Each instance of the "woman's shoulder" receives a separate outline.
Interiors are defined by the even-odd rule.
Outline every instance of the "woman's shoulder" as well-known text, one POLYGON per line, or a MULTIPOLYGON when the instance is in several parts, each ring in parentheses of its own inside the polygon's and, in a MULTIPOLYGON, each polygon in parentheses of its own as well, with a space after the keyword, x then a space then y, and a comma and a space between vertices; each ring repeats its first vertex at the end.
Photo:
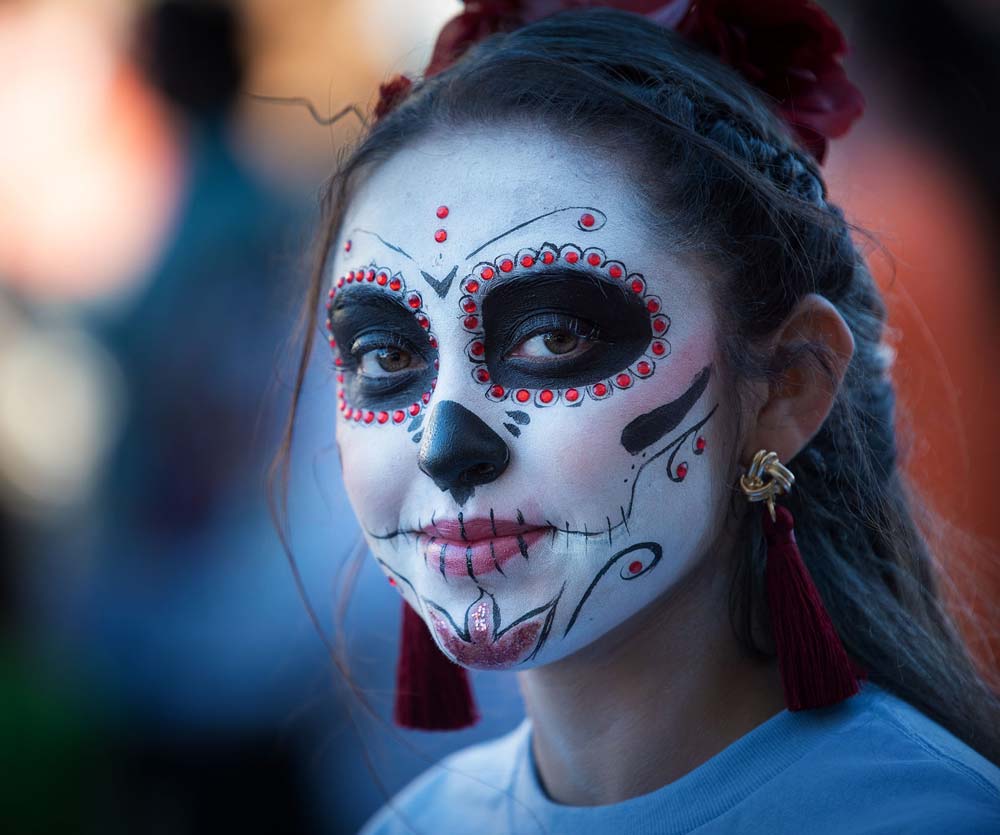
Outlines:
MULTIPOLYGON (((830 822, 839 820, 846 829, 832 828, 828 831, 929 833, 936 832, 963 833, 1000 832, 1000 769, 921 711, 887 691, 869 684, 852 719, 827 733, 821 742, 778 779, 808 797, 811 813, 830 822)), ((777 800, 783 792, 778 785, 770 795, 777 800)))
POLYGON ((428 769, 405 787, 364 826, 359 835, 392 835, 403 833, 439 831, 441 819, 453 819, 457 815, 474 815, 476 820, 466 819, 470 831, 493 831, 476 824, 482 821, 495 823, 505 800, 509 799, 515 770, 528 742, 530 723, 526 720, 506 735, 456 751, 428 769))

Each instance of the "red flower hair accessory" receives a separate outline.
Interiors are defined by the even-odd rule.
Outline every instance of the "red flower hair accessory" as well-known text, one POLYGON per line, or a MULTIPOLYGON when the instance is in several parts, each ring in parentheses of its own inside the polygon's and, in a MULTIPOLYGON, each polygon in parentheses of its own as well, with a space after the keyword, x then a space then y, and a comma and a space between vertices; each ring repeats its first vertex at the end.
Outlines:
MULTIPOLYGON (((843 136, 862 114, 865 104, 862 94, 848 79, 841 62, 848 49, 843 34, 825 11, 809 0, 613 0, 465 0, 465 10, 442 27, 424 76, 430 77, 453 65, 472 45, 492 34, 511 31, 564 10, 604 7, 635 13, 674 31, 707 49, 775 101, 775 109, 819 163, 824 159, 829 139, 843 136)), ((380 99, 379 110, 386 113, 393 106, 383 107, 380 99)))

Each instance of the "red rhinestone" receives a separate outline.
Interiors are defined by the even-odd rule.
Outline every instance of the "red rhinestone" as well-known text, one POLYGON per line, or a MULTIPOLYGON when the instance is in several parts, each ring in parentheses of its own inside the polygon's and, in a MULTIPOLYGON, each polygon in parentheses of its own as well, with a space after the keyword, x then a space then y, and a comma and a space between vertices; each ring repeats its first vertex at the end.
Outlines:
POLYGON ((470 352, 475 356, 481 356, 485 353, 485 348, 483 342, 476 341, 471 344, 470 348, 470 352))
POLYGON ((343 359, 339 356, 335 358, 334 362, 335 366, 340 367, 343 365, 343 359))
POLYGON ((628 388, 632 383, 632 379, 630 375, 625 373, 617 375, 616 380, 617 385, 622 388, 628 388))
POLYGON ((353 270, 348 272, 346 279, 347 283, 353 283, 355 275, 353 270))
POLYGON ((513 269, 514 265, 512 260, 508 259, 505 259, 499 264, 501 271, 505 272, 509 272, 513 269))
POLYGON ((651 370, 651 367, 647 361, 641 361, 637 364, 636 369, 639 374, 644 375, 649 374, 651 370))
POLYGON ((544 264, 549 264, 553 263, 555 255, 550 251, 545 251, 542 256, 542 260, 544 264))
POLYGON ((640 279, 636 279, 632 281, 631 288, 636 294, 641 294, 645 288, 643 283, 640 279))
POLYGON ((335 295, 335 289, 331 288, 328 293, 328 297, 329 299, 333 299, 335 295))
POLYGON ((480 368, 476 370, 475 375, 477 380, 484 383, 489 381, 490 378, 488 370, 484 368, 480 368))
POLYGON ((568 263, 575 264, 579 259, 579 255, 577 252, 570 250, 565 254, 565 259, 568 263))
POLYGON ((470 280, 466 282, 465 287, 466 292, 471 293, 477 292, 479 288, 479 284, 474 280, 470 280))
POLYGON ((660 309, 660 303, 655 299, 649 299, 646 306, 648 311, 651 313, 657 313, 660 309))
POLYGON ((447 238, 447 234, 446 230, 442 229, 438 229, 434 234, 435 241, 439 243, 443 243, 447 238))
POLYGON ((389 286, 391 290, 397 291, 401 289, 402 283, 400 279, 396 278, 392 278, 389 282, 389 286))
POLYGON ((405 418, 405 412, 402 410, 394 410, 392 418, 395 423, 401 423, 405 418))
POLYGON ((533 266, 534 262, 534 258, 530 255, 526 255, 521 258, 521 265, 526 268, 533 266))
POLYGON ((687 476, 688 468, 687 464, 682 462, 677 468, 677 474, 678 478, 683 480, 687 476))
POLYGON ((388 577, 388 581, 391 586, 396 586, 396 580, 392 577, 388 577))
POLYGON ((462 307, 465 312, 470 314, 476 312, 477 308, 476 302, 472 299, 468 299, 464 301, 462 307))
POLYGON ((374 282, 376 274, 374 270, 368 270, 366 274, 366 280, 369 282, 374 282))
POLYGON ((435 336, 433 334, 429 334, 428 339, 430 346, 436 348, 438 345, 438 343, 435 336))
POLYGON ((518 402, 523 403, 527 402, 530 398, 530 392, 524 389, 516 391, 515 398, 518 402))
POLYGON ((479 323, 477 316, 469 316, 464 319, 463 323, 465 328, 469 330, 473 330, 477 328, 479 323))
POLYGON ((375 417, 374 411, 366 411, 364 414, 364 423, 368 424, 372 423, 375 417))
POLYGON ((663 343, 658 341, 652 343, 652 351, 654 354, 659 356, 665 354, 665 347, 663 343))
POLYGON ((481 278, 485 280, 490 280, 495 274, 495 270, 491 267, 488 266, 483 268, 480 274, 481 278))
POLYGON ((409 413, 412 417, 419 413, 421 406, 417 403, 412 403, 408 408, 409 413))
POLYGON ((419 325, 424 329, 429 329, 430 323, 428 318, 423 313, 418 313, 415 317, 419 325))
POLYGON ((595 224, 596 220, 592 214, 588 213, 584 213, 580 219, 580 224, 584 227, 590 228, 595 224))
POLYGON ((420 297, 414 294, 407 298, 407 302, 409 306, 413 309, 417 309, 421 306, 421 301, 420 297))
POLYGON ((349 252, 351 251, 352 243, 350 240, 347 240, 344 245, 344 250, 345 252, 349 252))
POLYGON ((343 384, 344 380, 344 374, 341 373, 337 374, 336 379, 339 384, 343 384))
POLYGON ((543 403, 547 404, 552 402, 554 398, 554 393, 550 390, 542 390, 539 395, 539 400, 543 403))
POLYGON ((362 417, 362 410, 358 409, 355 409, 353 415, 353 420, 358 423, 362 417))
POLYGON ((696 451, 702 452, 705 450, 707 443, 704 437, 698 437, 696 441, 696 451))
POLYGON ((656 332, 661 333, 666 330, 666 325, 665 321, 661 319, 658 319, 653 321, 653 327, 656 332))
POLYGON ((601 262, 601 258, 599 254, 595 253, 592 253, 587 256, 588 263, 592 266, 598 266, 601 262))
POLYGON ((579 394, 578 390, 574 388, 570 388, 564 393, 565 399, 569 402, 575 402, 579 399, 579 394))
POLYGON ((385 286, 388 280, 387 274, 383 272, 379 272, 376 278, 376 283, 381 286, 385 286))
POLYGON ((443 219, 447 217, 449 213, 449 210, 447 206, 442 205, 437 208, 436 212, 436 216, 441 219, 443 219))
POLYGON ((608 390, 606 385, 602 383, 597 383, 593 388, 594 394, 599 397, 602 397, 606 395, 608 390))
POLYGON ((642 570, 643 566, 640 561, 633 561, 629 566, 629 572, 632 574, 638 574, 642 570))
POLYGON ((490 392, 493 397, 498 399, 502 398, 505 394, 505 390, 502 386, 498 385, 491 386, 490 392))
POLYGON ((622 276, 623 272, 622 268, 616 264, 612 264, 609 268, 609 273, 612 278, 619 278, 622 276))
POLYGON ((429 391, 422 394, 421 399, 424 404, 428 404, 431 396, 431 394, 429 391))
POLYGON ((343 287, 345 282, 345 278, 342 276, 343 277, 339 277, 337 283, 337 287, 339 288, 343 287))

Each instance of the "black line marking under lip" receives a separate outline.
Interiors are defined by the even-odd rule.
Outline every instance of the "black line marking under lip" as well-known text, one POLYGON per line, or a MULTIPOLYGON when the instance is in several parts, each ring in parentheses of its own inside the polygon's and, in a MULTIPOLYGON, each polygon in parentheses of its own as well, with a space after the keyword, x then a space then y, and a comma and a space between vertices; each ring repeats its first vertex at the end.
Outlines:
POLYGON ((522 535, 518 534, 517 537, 517 541, 520 552, 523 558, 527 560, 529 557, 527 545, 522 535))
POLYGON ((517 523, 524 526, 525 522, 524 517, 520 509, 516 509, 517 523))
POLYGON ((472 546, 466 546, 466 554, 465 552, 467 573, 474 581, 477 580, 473 570, 472 559, 472 546))
POLYGON ((464 523, 463 514, 460 510, 457 516, 460 527, 460 536, 463 541, 468 541, 468 539, 465 528, 464 523))
POLYGON ((494 537, 498 535, 497 534, 495 523, 494 511, 491 506, 489 514, 492 532, 494 537))
POLYGON ((443 578, 447 581, 445 566, 445 558, 447 546, 447 542, 441 545, 439 560, 439 569, 441 574, 443 578))
POLYGON ((494 549, 494 545, 492 539, 490 542, 490 552, 495 568, 502 576, 506 576, 497 560, 494 549))

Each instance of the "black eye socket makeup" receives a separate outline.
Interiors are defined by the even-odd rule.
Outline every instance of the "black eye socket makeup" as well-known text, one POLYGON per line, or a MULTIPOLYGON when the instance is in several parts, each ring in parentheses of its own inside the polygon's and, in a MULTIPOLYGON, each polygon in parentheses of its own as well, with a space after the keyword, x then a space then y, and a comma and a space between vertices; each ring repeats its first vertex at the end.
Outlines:
POLYGON ((643 355, 652 337, 650 316, 642 299, 622 285, 583 270, 554 267, 494 281, 482 297, 481 306, 486 365, 493 383, 506 388, 559 388, 588 386, 621 371, 643 355))
POLYGON ((362 408, 390 410, 403 408, 420 400, 436 376, 437 351, 412 310, 408 309, 399 299, 376 287, 356 286, 338 293, 329 313, 329 331, 338 348, 338 365, 346 401, 362 408))

